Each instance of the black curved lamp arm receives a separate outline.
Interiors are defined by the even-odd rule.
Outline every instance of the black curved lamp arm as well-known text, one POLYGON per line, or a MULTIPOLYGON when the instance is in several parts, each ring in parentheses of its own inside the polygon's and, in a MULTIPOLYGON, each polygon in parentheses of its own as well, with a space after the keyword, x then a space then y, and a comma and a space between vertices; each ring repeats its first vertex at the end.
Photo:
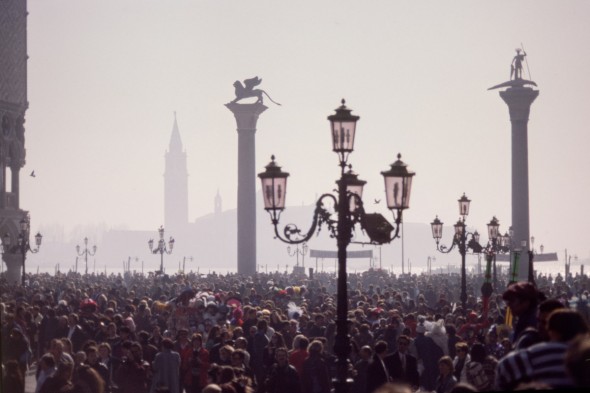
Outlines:
POLYGON ((337 205, 337 198, 333 195, 328 193, 322 195, 316 203, 316 207, 314 213, 312 225, 305 235, 301 234, 302 230, 298 228, 295 224, 288 224, 284 227, 282 236, 278 227, 278 215, 271 211, 269 212, 274 229, 276 238, 287 244, 300 244, 308 241, 312 237, 316 230, 320 230, 322 223, 326 223, 332 232, 335 230, 335 225, 336 221, 330 218, 333 213, 330 213, 324 206, 324 199, 330 199, 333 201, 335 208, 337 205))
POLYGON ((450 247, 439 243, 439 240, 436 241, 436 250, 442 253, 449 253, 454 249, 457 244, 457 243, 454 237, 453 240, 453 242, 450 247))

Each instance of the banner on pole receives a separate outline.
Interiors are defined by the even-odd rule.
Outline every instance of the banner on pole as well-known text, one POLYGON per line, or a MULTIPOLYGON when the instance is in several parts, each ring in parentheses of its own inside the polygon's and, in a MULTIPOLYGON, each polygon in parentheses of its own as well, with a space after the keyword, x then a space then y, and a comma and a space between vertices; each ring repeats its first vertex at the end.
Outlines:
MULTIPOLYGON (((310 249, 310 254, 308 255, 312 258, 324 258, 337 259, 338 255, 337 251, 322 250, 318 250, 310 249)), ((347 251, 347 258, 373 258, 373 250, 362 250, 360 251, 347 251)))

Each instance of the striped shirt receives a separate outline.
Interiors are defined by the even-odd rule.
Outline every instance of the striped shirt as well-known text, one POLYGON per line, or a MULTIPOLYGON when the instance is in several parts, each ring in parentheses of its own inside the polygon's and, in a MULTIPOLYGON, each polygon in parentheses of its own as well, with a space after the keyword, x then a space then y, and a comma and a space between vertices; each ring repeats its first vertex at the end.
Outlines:
POLYGON ((538 382, 546 384, 553 388, 566 388, 574 386, 572 381, 567 374, 564 361, 565 353, 568 347, 568 343, 558 342, 542 342, 528 348, 511 352, 499 361, 497 369, 495 387, 499 390, 511 390, 517 387, 520 383, 533 382, 538 382))

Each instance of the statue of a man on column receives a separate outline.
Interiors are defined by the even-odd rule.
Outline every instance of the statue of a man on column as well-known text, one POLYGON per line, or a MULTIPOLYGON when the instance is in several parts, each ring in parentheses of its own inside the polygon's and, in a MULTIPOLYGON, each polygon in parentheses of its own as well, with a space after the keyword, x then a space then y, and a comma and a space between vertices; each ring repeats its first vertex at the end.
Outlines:
POLYGON ((522 79, 522 64, 526 55, 526 52, 517 47, 516 51, 517 53, 513 60, 511 64, 511 79, 522 79))

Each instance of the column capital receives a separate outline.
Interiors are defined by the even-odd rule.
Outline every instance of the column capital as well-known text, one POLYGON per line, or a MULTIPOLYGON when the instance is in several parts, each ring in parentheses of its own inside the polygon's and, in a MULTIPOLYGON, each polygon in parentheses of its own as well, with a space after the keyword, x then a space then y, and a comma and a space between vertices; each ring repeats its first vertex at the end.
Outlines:
POLYGON ((509 107, 510 119, 512 121, 528 121, 530 111, 530 107, 539 94, 539 91, 528 87, 512 87, 499 93, 501 97, 508 106, 509 107))
POLYGON ((261 103, 247 104, 240 104, 232 102, 224 105, 234 114, 236 120, 237 126, 238 131, 245 130, 255 131, 259 115, 269 108, 261 103))

